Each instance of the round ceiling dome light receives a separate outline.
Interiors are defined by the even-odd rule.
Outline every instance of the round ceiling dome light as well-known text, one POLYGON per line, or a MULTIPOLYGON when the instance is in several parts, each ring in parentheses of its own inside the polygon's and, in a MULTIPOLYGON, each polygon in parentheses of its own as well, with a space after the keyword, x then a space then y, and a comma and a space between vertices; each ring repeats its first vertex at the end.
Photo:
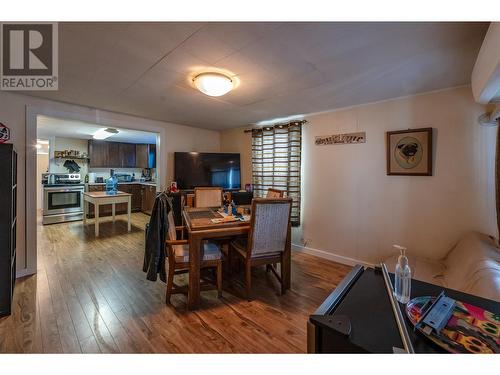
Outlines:
POLYGON ((233 80, 224 74, 212 72, 208 72, 206 73, 202 73, 196 76, 193 80, 194 84, 198 90, 207 95, 216 97, 224 95, 230 91, 234 88, 233 80))

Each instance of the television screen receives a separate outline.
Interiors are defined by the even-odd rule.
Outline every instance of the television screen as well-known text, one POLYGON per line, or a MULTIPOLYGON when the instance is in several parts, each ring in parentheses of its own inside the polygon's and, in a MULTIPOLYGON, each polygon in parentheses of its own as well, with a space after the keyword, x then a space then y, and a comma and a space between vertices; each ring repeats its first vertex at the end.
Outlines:
POLYGON ((224 189, 241 189, 240 172, 240 154, 236 153, 207 153, 185 152, 176 152, 174 155, 174 178, 179 189, 192 189, 196 187, 211 186, 221 187, 224 189))

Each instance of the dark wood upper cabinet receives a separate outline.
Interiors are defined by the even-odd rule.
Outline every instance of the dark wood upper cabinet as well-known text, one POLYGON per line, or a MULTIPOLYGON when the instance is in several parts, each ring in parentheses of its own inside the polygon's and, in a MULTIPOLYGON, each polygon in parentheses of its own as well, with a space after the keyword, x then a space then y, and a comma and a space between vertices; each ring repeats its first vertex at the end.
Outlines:
POLYGON ((156 144, 136 144, 136 168, 156 168, 156 144))
POLYGON ((146 144, 136 144, 136 167, 139 168, 148 168, 148 145, 146 144))
POLYGON ((106 142, 108 146, 108 160, 107 167, 113 168, 117 168, 121 167, 121 160, 120 149, 121 143, 115 142, 106 142))
POLYGON ((120 163, 120 167, 125 168, 135 168, 136 166, 136 145, 131 143, 119 143, 119 151, 120 163))
POLYGON ((90 168, 103 168, 108 167, 108 142, 104 141, 92 140, 88 141, 90 163, 89 164, 90 168))
POLYGON ((95 140, 89 140, 89 148, 90 168, 136 168, 136 144, 130 143, 111 142, 95 140))

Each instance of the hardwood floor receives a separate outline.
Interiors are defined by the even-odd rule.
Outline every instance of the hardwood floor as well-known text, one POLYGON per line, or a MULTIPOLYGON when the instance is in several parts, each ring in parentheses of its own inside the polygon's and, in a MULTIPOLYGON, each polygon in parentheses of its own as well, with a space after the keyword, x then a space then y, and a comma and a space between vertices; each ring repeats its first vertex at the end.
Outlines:
POLYGON ((313 312, 336 285, 349 272, 350 267, 297 252, 292 254, 292 288, 283 296, 279 296, 279 283, 264 268, 254 270, 252 278, 254 300, 248 303, 244 298, 242 275, 238 274, 229 280, 225 276, 223 297, 218 300, 216 291, 202 292, 200 309, 192 312, 186 310, 186 295, 175 295, 171 297, 172 306, 165 305, 165 283, 147 281, 142 270, 144 242, 144 226, 150 217, 136 212, 132 217, 132 232, 127 233, 126 215, 118 216, 114 226, 110 218, 104 218, 101 224, 101 236, 95 239, 92 220, 84 230, 82 222, 77 222, 38 227, 38 274, 16 280, 13 313, 10 317, 0 318, 0 353, 258 353, 298 353, 306 351, 306 322, 309 314, 313 312))

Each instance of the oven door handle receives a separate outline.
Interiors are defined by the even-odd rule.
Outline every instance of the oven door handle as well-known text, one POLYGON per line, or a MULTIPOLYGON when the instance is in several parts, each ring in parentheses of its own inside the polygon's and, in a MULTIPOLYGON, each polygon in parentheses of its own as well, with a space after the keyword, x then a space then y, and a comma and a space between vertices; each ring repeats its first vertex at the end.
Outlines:
POLYGON ((57 188, 51 188, 49 187, 44 189, 47 191, 54 192, 82 192, 85 190, 82 188, 74 189, 69 188, 65 189, 57 188))

